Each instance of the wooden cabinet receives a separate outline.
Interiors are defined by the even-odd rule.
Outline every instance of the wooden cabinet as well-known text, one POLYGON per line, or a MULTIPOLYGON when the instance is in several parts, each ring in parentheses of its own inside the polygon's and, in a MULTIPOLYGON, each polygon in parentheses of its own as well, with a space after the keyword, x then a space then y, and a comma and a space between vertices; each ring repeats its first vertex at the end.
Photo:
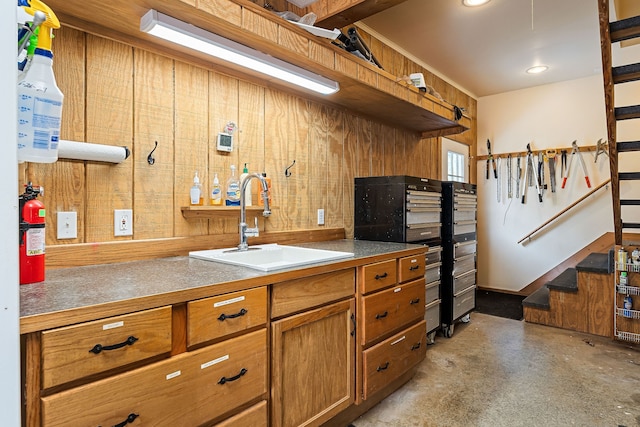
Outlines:
POLYGON ((46 331, 42 332, 42 388, 46 389, 58 385, 123 366, 171 351, 171 306, 159 308, 46 331))
POLYGON ((48 396, 42 398, 42 424, 49 427, 75 425, 80 426, 117 425, 126 421, 139 419, 140 425, 200 425, 228 412, 234 408, 266 393, 267 385, 266 357, 267 339, 266 330, 262 329, 233 339, 192 352, 187 352, 164 361, 159 362, 118 375, 48 396))
POLYGON ((321 424, 348 407, 353 403, 355 381, 354 368, 355 352, 354 337, 355 327, 353 318, 354 312, 354 299, 349 299, 272 322, 272 426, 277 427, 300 426, 316 426, 321 424))

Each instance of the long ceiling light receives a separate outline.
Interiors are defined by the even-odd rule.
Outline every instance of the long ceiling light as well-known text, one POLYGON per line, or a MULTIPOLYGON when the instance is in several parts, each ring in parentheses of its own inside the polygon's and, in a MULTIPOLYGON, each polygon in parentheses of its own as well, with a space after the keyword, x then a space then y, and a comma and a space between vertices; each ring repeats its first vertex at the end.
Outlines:
POLYGON ((325 95, 333 94, 339 90, 339 83, 251 48, 179 20, 151 9, 141 19, 140 27, 141 31, 180 45, 247 68, 325 95))

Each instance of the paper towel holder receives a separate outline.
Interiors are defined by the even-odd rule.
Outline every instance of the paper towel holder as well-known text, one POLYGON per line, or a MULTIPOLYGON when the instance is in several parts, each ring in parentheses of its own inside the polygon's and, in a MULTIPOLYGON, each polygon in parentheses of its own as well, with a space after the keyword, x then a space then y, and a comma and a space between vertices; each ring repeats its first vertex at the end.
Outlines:
POLYGON ((112 163, 120 163, 128 158, 131 153, 128 147, 124 146, 117 146, 74 141, 64 140, 59 140, 58 149, 58 159, 66 159, 112 163))

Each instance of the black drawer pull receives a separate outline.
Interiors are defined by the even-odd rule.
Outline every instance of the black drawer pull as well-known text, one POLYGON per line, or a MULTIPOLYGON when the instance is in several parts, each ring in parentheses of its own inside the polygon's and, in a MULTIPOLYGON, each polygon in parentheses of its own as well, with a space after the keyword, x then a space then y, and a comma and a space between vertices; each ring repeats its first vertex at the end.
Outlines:
POLYGON ((103 350, 106 351, 118 349, 124 347, 128 345, 133 345, 139 339, 134 336, 129 336, 126 341, 117 344, 111 345, 105 345, 97 344, 91 349, 88 351, 97 354, 101 353, 103 350))
POLYGON ((136 420, 135 419, 139 417, 139 415, 134 413, 132 413, 128 415, 128 416, 124 421, 113 426, 114 427, 123 427, 130 423, 132 423, 136 420))
POLYGON ((248 312, 246 309, 242 308, 238 313, 234 314, 227 315, 223 313, 218 318, 219 321, 223 321, 227 319, 230 319, 239 317, 243 316, 248 312))
POLYGON ((388 277, 388 273, 386 272, 381 275, 376 274, 375 278, 376 280, 380 280, 385 278, 388 277))
POLYGON ((387 317, 388 313, 388 311, 385 311, 385 312, 381 314, 377 314, 375 318, 377 319, 381 319, 387 317))
POLYGON ((380 366, 377 368, 377 372, 379 372, 385 370, 389 367, 389 362, 386 362, 384 365, 380 366))
POLYGON ((228 377, 222 377, 217 383, 222 385, 228 382, 231 382, 237 380, 241 377, 245 375, 247 373, 247 369, 246 368, 242 368, 238 374, 232 377, 226 378, 228 377))
POLYGON ((420 302, 420 298, 414 298, 416 299, 412 299, 410 302, 411 305, 414 305, 419 303, 420 302))
POLYGON ((411 351, 413 351, 419 349, 421 346, 421 342, 419 342, 415 344, 411 347, 411 351))
POLYGON ((409 267, 409 270, 412 271, 416 270, 420 268, 420 265, 417 265, 409 267))

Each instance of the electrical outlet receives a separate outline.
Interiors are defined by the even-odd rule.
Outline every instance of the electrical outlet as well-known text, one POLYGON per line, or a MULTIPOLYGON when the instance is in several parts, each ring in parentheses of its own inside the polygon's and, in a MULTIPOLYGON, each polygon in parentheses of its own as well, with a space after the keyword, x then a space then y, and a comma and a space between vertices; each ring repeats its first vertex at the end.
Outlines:
POLYGON ((320 225, 324 225, 325 222, 324 209, 318 209, 317 212, 317 224, 320 225))
POLYGON ((133 235, 133 221, 132 210, 128 209, 121 210, 114 210, 114 236, 129 236, 133 235))
POLYGON ((57 239, 77 239, 77 212, 57 212, 57 239))

